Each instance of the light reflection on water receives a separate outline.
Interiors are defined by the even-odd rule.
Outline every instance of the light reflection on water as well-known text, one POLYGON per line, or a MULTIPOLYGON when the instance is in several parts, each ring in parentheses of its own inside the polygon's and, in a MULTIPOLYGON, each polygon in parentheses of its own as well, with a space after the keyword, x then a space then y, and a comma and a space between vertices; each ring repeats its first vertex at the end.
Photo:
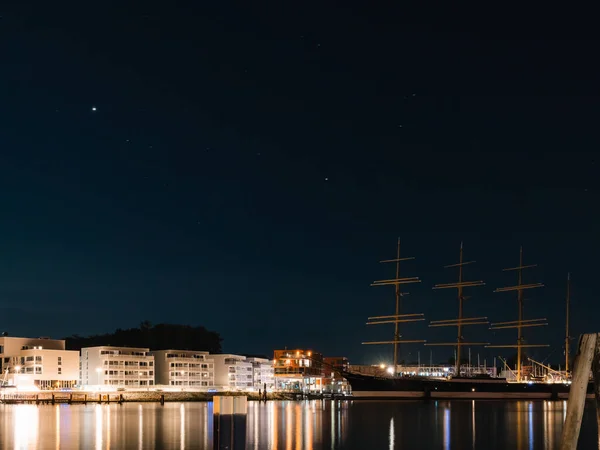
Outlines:
MULTIPOLYGON (((408 401, 326 401, 249 403, 245 448, 254 449, 308 450, 329 448, 366 449, 411 449, 434 448, 462 450, 468 448, 502 449, 553 450, 559 445, 566 406, 565 402, 441 401, 430 402, 408 401)), ((163 406, 157 404, 89 405, 0 405, 0 448, 5 449, 154 449, 211 449, 213 437, 212 403, 168 403, 163 406)), ((579 448, 597 448, 594 404, 586 405, 579 448)))

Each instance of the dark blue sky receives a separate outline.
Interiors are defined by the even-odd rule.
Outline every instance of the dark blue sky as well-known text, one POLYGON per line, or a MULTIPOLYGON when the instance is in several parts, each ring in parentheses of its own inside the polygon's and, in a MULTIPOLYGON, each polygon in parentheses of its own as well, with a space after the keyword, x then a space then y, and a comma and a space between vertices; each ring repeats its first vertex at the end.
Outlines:
MULTIPOLYGON (((465 242, 466 258, 479 261, 466 275, 488 283, 474 290, 466 311, 498 321, 516 319, 516 299, 508 294, 492 294, 493 288, 515 282, 499 269, 517 265, 519 245, 524 245, 526 261, 540 264, 529 276, 548 285, 532 295, 525 309, 527 317, 548 316, 551 326, 526 332, 532 342, 549 342, 553 348, 535 351, 534 356, 559 358, 564 331, 564 295, 567 270, 573 273, 573 334, 597 330, 598 304, 594 288, 600 250, 597 148, 600 111, 595 41, 567 39, 551 31, 518 35, 499 27, 484 31, 397 11, 289 5, 264 10, 221 1, 180 7, 147 1, 144 7, 81 4, 69 9, 39 1, 36 7, 5 7, 0 14, 0 328, 14 335, 84 335, 137 325, 142 320, 203 325, 222 334, 226 352, 270 353, 273 348, 303 346, 369 363, 390 356, 390 349, 360 346, 362 341, 390 338, 391 331, 366 328, 366 316, 393 313, 393 289, 368 287, 371 281, 393 275, 377 262, 394 256, 396 237, 401 236, 404 251, 418 259, 406 266, 407 274, 422 276, 422 285, 412 287, 406 312, 424 312, 430 321, 455 316, 457 304, 450 292, 431 292, 432 284, 453 280, 442 266, 456 261, 461 239, 465 242)), ((407 329, 406 337, 422 337, 432 341, 453 338, 453 332, 417 324, 407 329)), ((493 335, 480 329, 466 337, 500 343, 514 341, 515 330, 493 335)), ((452 350, 434 349, 435 359, 446 359, 452 350)))

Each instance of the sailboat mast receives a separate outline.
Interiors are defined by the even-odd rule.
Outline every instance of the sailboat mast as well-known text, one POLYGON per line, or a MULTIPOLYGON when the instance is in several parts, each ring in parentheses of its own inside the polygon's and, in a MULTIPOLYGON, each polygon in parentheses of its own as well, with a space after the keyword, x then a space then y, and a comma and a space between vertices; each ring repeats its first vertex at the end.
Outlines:
POLYGON ((400 323, 424 321, 424 314, 420 313, 405 314, 401 314, 402 303, 401 298, 409 294, 406 292, 401 292, 401 285, 405 284, 420 283, 419 277, 408 277, 400 278, 400 262, 416 259, 413 257, 400 257, 400 240, 398 238, 396 258, 394 259, 380 261, 380 263, 396 263, 396 277, 392 279, 387 279, 375 281, 370 286, 395 286, 395 314, 369 317, 366 325, 394 324, 394 339, 387 341, 377 341, 363 342, 362 344, 372 345, 393 344, 393 369, 388 367, 392 375, 396 376, 399 359, 400 349, 400 344, 405 343, 424 343, 427 341, 418 339, 408 340, 403 340, 400 331, 400 323))
POLYGON ((523 337, 522 332, 523 310, 523 290, 521 289, 522 283, 523 254, 523 249, 521 245, 520 250, 520 256, 518 272, 518 287, 517 291, 518 295, 518 306, 519 310, 518 317, 518 321, 517 358, 517 381, 520 381, 522 376, 521 366, 522 362, 522 355, 523 337))
POLYGON ((463 245, 462 241, 460 246, 459 267, 459 275, 457 287, 458 291, 458 296, 459 306, 457 326, 457 353, 455 363, 455 372, 456 376, 460 376, 461 353, 462 331, 463 307, 463 245))
POLYGON ((501 329, 516 328, 518 329, 517 343, 510 345, 488 345, 487 348, 517 348, 516 381, 521 381, 523 376, 522 365, 522 348, 547 347, 550 345, 544 344, 524 344, 523 328, 542 326, 548 325, 545 318, 524 320, 523 308, 524 302, 524 290, 543 287, 543 283, 537 283, 523 284, 523 269, 536 267, 536 264, 528 265, 523 265, 523 249, 521 245, 520 249, 519 266, 505 269, 502 271, 517 271, 518 276, 517 285, 513 286, 498 288, 493 292, 510 292, 517 291, 518 309, 518 320, 504 322, 492 323, 490 329, 495 330, 501 329))
POLYGON ((455 319, 450 319, 431 321, 429 327, 442 327, 446 326, 457 327, 457 338, 456 342, 435 343, 429 343, 424 345, 452 346, 456 346, 455 355, 455 375, 460 376, 461 359, 462 347, 466 345, 470 346, 481 345, 486 345, 490 343, 465 342, 463 336, 463 327, 469 325, 488 324, 487 317, 465 317, 463 311, 464 301, 467 297, 464 296, 464 288, 469 287, 481 286, 485 284, 482 280, 474 281, 464 281, 463 272, 463 266, 474 263, 476 261, 469 261, 465 262, 463 256, 463 243, 461 243, 458 263, 445 266, 445 268, 453 268, 458 267, 459 271, 458 281, 455 283, 450 283, 436 284, 432 289, 441 289, 456 288, 458 292, 458 301, 459 305, 458 312, 458 317, 455 319))
POLYGON ((570 273, 568 273, 567 282, 566 305, 566 325, 565 348, 565 370, 568 375, 569 369, 569 343, 570 339, 569 326, 570 297, 570 290, 571 278, 570 273))
MULTIPOLYGON (((394 352, 393 359, 394 369, 394 373, 397 371, 400 347, 399 342, 400 338, 399 331, 399 322, 397 321, 395 322, 394 343, 394 352)), ((400 308, 401 306, 400 301, 401 295, 400 288, 400 284, 395 284, 395 314, 397 318, 400 314, 400 308)), ((400 238, 398 238, 397 245, 396 270, 396 280, 400 279, 400 238)))

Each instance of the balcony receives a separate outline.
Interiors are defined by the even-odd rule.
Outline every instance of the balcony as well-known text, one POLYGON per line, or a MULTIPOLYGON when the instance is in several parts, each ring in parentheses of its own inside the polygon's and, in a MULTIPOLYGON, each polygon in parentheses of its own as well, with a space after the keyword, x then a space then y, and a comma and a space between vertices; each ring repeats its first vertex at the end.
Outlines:
POLYGON ((172 358, 166 358, 166 360, 169 364, 173 363, 178 364, 183 364, 187 365, 192 364, 203 364, 212 363, 212 360, 208 360, 197 358, 190 358, 174 357, 172 358))
POLYGON ((169 380, 178 381, 212 381, 212 378, 204 378, 200 376, 171 376, 170 375, 169 380))
POLYGON ((125 354, 102 354, 101 356, 100 354, 100 359, 108 359, 115 360, 113 359, 122 360, 128 360, 147 361, 149 360, 154 361, 154 358, 150 356, 131 355, 125 354))
POLYGON ((102 375, 107 379, 115 379, 140 380, 153 380, 155 376, 151 375, 127 375, 119 374, 117 375, 102 375))

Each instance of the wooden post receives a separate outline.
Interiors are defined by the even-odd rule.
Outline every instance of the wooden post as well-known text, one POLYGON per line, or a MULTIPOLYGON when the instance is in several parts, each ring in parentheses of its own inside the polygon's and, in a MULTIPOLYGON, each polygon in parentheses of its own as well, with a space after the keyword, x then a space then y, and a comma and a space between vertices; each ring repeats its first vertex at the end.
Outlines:
POLYGON ((247 396, 237 396, 233 398, 233 420, 232 424, 233 430, 233 445, 231 448, 234 450, 242 450, 246 449, 247 408, 247 396))
POLYGON ((597 335, 595 352, 592 364, 592 373, 594 380, 594 388, 596 408, 597 423, 599 436, 600 438, 600 336, 597 335))
MULTIPOLYGON (((580 339, 574 365, 573 376, 568 400, 566 417, 563 429, 560 450, 576 450, 586 398, 589 381, 589 375, 596 352, 598 338, 598 334, 583 334, 580 339)), ((600 379, 595 383, 597 393, 600 379)))

